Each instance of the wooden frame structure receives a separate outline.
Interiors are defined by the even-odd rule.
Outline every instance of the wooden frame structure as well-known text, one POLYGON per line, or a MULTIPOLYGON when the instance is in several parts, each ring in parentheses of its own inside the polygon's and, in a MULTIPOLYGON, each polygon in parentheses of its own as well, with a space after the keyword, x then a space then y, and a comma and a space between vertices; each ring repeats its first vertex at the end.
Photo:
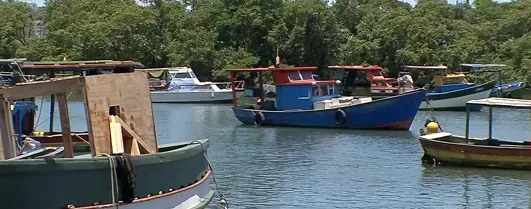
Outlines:
POLYGON ((7 159, 15 157, 14 135, 10 110, 10 102, 14 100, 45 95, 54 95, 58 98, 65 157, 73 157, 73 151, 66 94, 72 91, 79 90, 83 91, 91 152, 94 157, 103 153, 109 153, 123 152, 133 154, 153 153, 158 152, 151 101, 146 74, 138 71, 133 73, 106 74, 83 77, 72 77, 54 80, 20 84, 12 88, 0 90, 0 135, 1 139, 0 148, 0 159, 7 159), (122 130, 125 134, 122 137, 122 130))

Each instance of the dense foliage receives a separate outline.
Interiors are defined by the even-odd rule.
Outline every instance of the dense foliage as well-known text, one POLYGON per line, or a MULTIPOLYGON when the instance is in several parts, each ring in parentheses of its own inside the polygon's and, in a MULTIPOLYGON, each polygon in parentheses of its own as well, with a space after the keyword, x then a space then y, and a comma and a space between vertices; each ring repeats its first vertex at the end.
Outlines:
POLYGON ((277 48, 283 64, 299 66, 319 66, 322 73, 327 65, 342 64, 379 64, 385 66, 390 74, 395 75, 404 64, 427 65, 442 64, 457 68, 459 63, 503 63, 509 66, 503 75, 507 79, 531 79, 531 1, 523 0, 506 3, 496 3, 491 0, 475 0, 472 5, 467 3, 452 5, 443 0, 419 0, 415 7, 397 0, 144 0, 139 5, 133 0, 47 0, 45 8, 31 8, 28 4, 11 1, 0 1, 0 58, 26 57, 30 60, 86 60, 105 59, 138 61, 149 67, 178 66, 190 65, 200 77, 227 77, 227 69, 238 67, 258 67, 269 66, 274 63, 277 48), (46 33, 44 37, 32 37, 28 31, 43 22, 46 33))

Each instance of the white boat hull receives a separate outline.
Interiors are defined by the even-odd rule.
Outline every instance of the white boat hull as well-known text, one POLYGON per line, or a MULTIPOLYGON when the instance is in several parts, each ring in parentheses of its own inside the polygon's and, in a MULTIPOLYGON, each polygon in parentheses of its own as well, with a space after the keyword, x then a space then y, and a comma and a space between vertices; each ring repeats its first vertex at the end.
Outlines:
POLYGON ((425 101, 424 100, 421 104, 419 108, 421 110, 429 110, 430 107, 435 110, 450 110, 465 109, 466 107, 466 103, 471 100, 484 99, 489 97, 491 93, 491 89, 487 89, 487 90, 482 91, 472 94, 451 98, 439 100, 430 100, 430 105, 429 107, 425 101))
MULTIPOLYGON (((176 91, 172 92, 168 91, 151 91, 151 97, 152 103, 229 103, 233 101, 233 96, 231 90, 222 90, 220 91, 176 91)), ((241 91, 237 91, 236 96, 238 97, 244 93, 241 91)))
MULTIPOLYGON (((120 209, 188 209, 205 208, 210 202, 212 200, 214 191, 210 187, 211 170, 202 180, 188 187, 173 191, 164 193, 160 195, 156 195, 135 200, 131 203, 118 205, 120 209)), ((83 209, 107 208, 110 209, 115 207, 111 205, 105 205, 101 206, 95 206, 83 207, 83 209)))

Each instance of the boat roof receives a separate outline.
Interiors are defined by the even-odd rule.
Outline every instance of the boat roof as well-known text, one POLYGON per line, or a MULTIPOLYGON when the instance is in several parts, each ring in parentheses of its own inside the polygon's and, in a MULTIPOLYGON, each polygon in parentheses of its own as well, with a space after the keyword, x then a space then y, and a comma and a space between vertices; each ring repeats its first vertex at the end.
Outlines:
POLYGON ((229 71, 234 72, 265 72, 284 71, 317 71, 318 68, 314 66, 310 67, 277 67, 261 68, 257 68, 237 69, 232 69, 229 71))
POLYGON ((465 64, 459 64, 462 66, 477 68, 481 68, 496 67, 505 67, 508 65, 500 64, 469 64, 463 63, 465 64))
POLYGON ((444 70, 448 69, 447 67, 443 65, 433 66, 415 66, 407 65, 409 66, 405 66, 405 68, 415 69, 424 70, 444 70))
POLYGON ((151 68, 139 69, 135 69, 135 71, 189 71, 193 70, 189 67, 167 67, 163 68, 151 68))
POLYGON ((472 106, 478 106, 497 107, 503 108, 524 109, 531 109, 531 100, 517 99, 499 98, 493 97, 491 98, 482 99, 476 100, 471 100, 467 102, 467 105, 472 106))
POLYGON ((354 70, 371 71, 380 71, 384 69, 381 66, 377 65, 366 66, 358 65, 349 66, 337 65, 333 65, 335 66, 330 66, 327 68, 331 69, 335 69, 350 70, 354 70))
MULTIPOLYGON (((145 67, 141 63, 132 61, 125 61, 103 60, 96 60, 92 61, 64 61, 42 62, 33 62, 21 61, 19 65, 23 69, 30 69, 46 71, 57 70, 64 70, 81 71, 94 68, 104 68, 127 67, 145 67)), ((12 61, 17 61, 16 59, 12 61)))

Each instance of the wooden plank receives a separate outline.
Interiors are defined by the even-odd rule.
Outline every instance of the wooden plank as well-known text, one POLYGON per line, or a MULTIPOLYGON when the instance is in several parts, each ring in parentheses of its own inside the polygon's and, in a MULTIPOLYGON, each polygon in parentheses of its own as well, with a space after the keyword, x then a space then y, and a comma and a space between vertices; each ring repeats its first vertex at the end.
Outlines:
POLYGON ((84 78, 84 88, 86 100, 86 110, 88 117, 89 138, 92 144, 92 155, 98 155, 104 153, 112 153, 111 144, 109 120, 109 111, 110 107, 115 107, 119 109, 119 118, 123 120, 146 144, 148 150, 153 151, 157 151, 157 144, 148 79, 143 72, 134 72, 132 73, 109 74, 88 76, 84 78))
POLYGON ((112 153, 123 153, 124 151, 124 140, 122 136, 122 125, 116 121, 117 116, 109 116, 110 124, 109 122, 110 128, 111 137, 112 153))
POLYGON ((475 100, 471 100, 467 102, 467 105, 485 106, 492 107, 508 108, 519 109, 531 109, 531 101, 529 100, 519 99, 499 98, 493 97, 491 98, 481 99, 475 100))
POLYGON ((67 101, 67 97, 66 93, 60 93, 56 95, 58 100, 60 117, 62 133, 62 137, 64 150, 64 157, 69 158, 73 158, 74 156, 73 152, 73 148, 71 136, 71 129, 70 125, 68 108, 67 101))
POLYGON ((18 99, 30 98, 38 96, 55 94, 68 92, 82 89, 83 85, 83 77, 75 77, 73 78, 61 79, 53 81, 46 81, 34 82, 16 86, 11 88, 3 89, 0 90, 0 94, 3 94, 3 97, 11 101, 18 99))
POLYGON ((128 134, 132 137, 140 144, 139 149, 140 147, 140 151, 149 153, 153 153, 157 152, 154 150, 150 150, 148 143, 146 142, 137 134, 122 120, 118 117, 115 117, 117 123, 121 124, 123 130, 125 130, 127 134, 128 134))
POLYGON ((140 151, 137 140, 135 138, 125 137, 124 138, 124 152, 133 155, 139 155, 141 154, 140 151))
POLYGON ((1 139, 0 148, 0 160, 4 160, 12 158, 16 156, 15 142, 14 140, 11 110, 9 102, 1 95, 0 96, 0 135, 1 139))
POLYGON ((94 141, 94 135, 92 130, 93 130, 91 121, 95 118, 95 115, 90 113, 88 110, 89 110, 89 105, 88 100, 89 102, 87 95, 85 87, 84 89, 83 87, 82 92, 84 97, 85 103, 84 101, 85 111, 85 115, 87 123, 88 137, 91 153, 92 156, 96 156, 96 149, 94 141))

